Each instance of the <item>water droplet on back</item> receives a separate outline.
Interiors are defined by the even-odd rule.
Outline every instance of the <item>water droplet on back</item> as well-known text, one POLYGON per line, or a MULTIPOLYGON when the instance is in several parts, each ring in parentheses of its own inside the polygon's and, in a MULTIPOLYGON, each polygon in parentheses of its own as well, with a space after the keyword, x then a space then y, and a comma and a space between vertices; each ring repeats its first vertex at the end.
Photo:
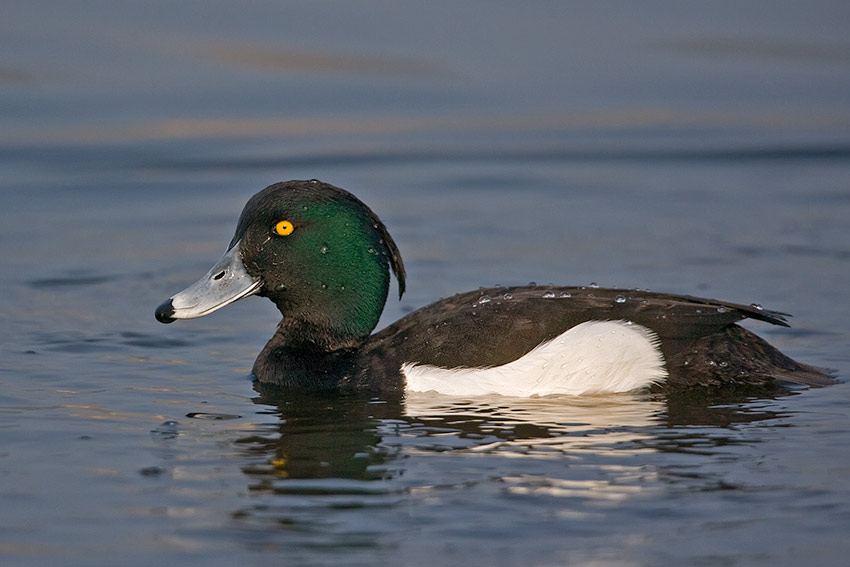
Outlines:
POLYGON ((490 297, 486 295, 483 295, 478 299, 478 303, 481 304, 487 303, 491 301, 491 299, 490 297))
POLYGON ((615 302, 619 304, 625 303, 626 301, 626 297, 622 295, 617 295, 615 298, 615 302))
POLYGON ((760 311, 764 309, 762 305, 755 303, 753 303, 749 306, 755 309, 760 311))
POLYGON ((590 288, 595 288, 593 289, 599 288, 599 287, 598 283, 594 282, 591 282, 589 285, 590 288))
POLYGON ((543 293, 542 297, 545 298, 553 298, 555 297, 555 293, 552 291, 547 291, 543 293))
POLYGON ((727 311, 727 309, 725 307, 721 306, 716 309, 716 311, 719 313, 726 313, 727 311))
POLYGON ((572 296, 570 292, 564 291, 565 292, 561 292, 559 297, 564 298, 571 298, 572 296))

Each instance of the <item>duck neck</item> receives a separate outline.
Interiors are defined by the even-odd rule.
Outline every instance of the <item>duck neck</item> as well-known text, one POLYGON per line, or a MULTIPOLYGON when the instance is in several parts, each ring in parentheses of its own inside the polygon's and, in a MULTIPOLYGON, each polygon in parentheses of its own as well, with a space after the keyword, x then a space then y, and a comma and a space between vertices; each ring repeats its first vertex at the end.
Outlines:
POLYGON ((269 341, 256 359, 252 372, 259 382, 276 385, 291 389, 301 389, 309 391, 334 390, 353 373, 355 355, 363 339, 332 336, 328 334, 326 329, 312 329, 310 324, 284 320, 280 324, 276 333, 269 341), (314 341, 311 337, 319 339, 314 341))
POLYGON ((349 328, 343 327, 330 326, 312 321, 300 320, 284 317, 279 324, 276 332, 266 345, 265 349, 287 349, 299 352, 307 352, 317 356, 321 354, 330 354, 340 351, 357 349, 364 341, 368 335, 370 328, 365 328, 365 334, 352 334, 349 328))

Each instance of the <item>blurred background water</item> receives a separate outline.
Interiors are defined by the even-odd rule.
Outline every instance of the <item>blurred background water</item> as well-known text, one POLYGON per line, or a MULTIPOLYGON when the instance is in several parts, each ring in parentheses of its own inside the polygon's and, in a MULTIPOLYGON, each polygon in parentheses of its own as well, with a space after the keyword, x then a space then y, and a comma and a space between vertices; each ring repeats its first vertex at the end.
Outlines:
POLYGON ((442 296, 484 285, 538 282, 634 287, 752 302, 795 314, 792 330, 749 325, 792 357, 846 374, 850 365, 850 72, 849 7, 844 2, 607 2, 584 6, 553 2, 258 2, 27 2, 3 6, 0 22, 0 309, 0 559, 3 565, 232 564, 709 565, 837 565, 847 561, 850 512, 847 384, 766 399, 627 396, 547 400, 412 398, 403 406, 358 399, 265 399, 252 389, 249 368, 278 321, 271 303, 250 298, 210 317, 164 327, 152 319, 154 306, 204 273, 223 251, 245 199, 271 182, 316 177, 354 191, 381 216, 399 244, 408 269, 408 292, 400 302, 390 298, 381 325, 442 296))

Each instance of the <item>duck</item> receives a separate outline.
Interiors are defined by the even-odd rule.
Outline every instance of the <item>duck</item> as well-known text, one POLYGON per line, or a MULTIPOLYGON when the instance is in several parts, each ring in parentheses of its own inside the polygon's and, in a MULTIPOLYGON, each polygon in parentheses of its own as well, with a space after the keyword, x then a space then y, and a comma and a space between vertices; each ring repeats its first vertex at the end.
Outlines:
POLYGON ((314 179, 280 182, 264 188, 247 201, 225 254, 204 276, 155 308, 155 318, 162 323, 204 316, 245 297, 256 295, 271 300, 283 316, 276 331, 255 360, 251 373, 258 384, 292 391, 362 393, 388 396, 424 392, 464 396, 496 394, 505 396, 586 395, 639 391, 671 391, 700 388, 770 387, 784 383, 823 387, 836 382, 830 372, 789 358, 738 322, 747 319, 788 327, 788 314, 751 305, 633 289, 525 285, 474 289, 426 305, 375 333, 394 274, 400 300, 407 284, 401 253, 385 225, 368 206, 347 190, 314 179))

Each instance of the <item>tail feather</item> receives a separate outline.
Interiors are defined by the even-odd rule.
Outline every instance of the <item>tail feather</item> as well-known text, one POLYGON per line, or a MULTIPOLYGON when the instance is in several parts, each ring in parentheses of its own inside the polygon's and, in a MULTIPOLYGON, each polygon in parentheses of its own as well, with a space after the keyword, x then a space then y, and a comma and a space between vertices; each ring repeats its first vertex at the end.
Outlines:
POLYGON ((737 325, 731 325, 722 332, 700 338, 685 346, 679 345, 673 352, 665 352, 670 377, 669 384, 680 386, 715 386, 741 384, 768 386, 776 380, 817 387, 835 384, 836 380, 829 371, 795 361, 752 332, 737 325))
POLYGON ((792 360, 798 368, 777 373, 776 379, 780 380, 813 387, 820 387, 832 385, 837 382, 834 376, 834 372, 829 369, 821 368, 797 362, 792 360))

